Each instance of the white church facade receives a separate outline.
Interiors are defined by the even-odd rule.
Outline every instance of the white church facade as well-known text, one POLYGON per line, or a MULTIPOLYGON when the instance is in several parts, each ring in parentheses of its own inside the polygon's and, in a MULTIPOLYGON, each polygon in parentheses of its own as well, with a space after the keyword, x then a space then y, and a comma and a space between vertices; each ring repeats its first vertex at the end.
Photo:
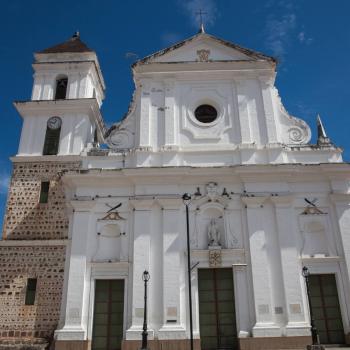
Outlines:
POLYGON ((14 169, 9 194, 0 251, 2 278, 0 282, 0 345, 17 341, 43 348, 49 341, 56 350, 132 350, 140 348, 144 311, 144 283, 141 276, 146 269, 150 275, 148 286, 148 344, 152 350, 189 349, 190 332, 187 263, 186 204, 189 210, 189 229, 194 345, 197 350, 232 349, 305 349, 311 342, 309 307, 305 282, 302 272, 304 265, 309 269, 311 307, 321 342, 325 344, 347 344, 350 337, 350 165, 342 161, 342 151, 329 140, 319 117, 317 144, 311 144, 311 128, 302 120, 291 115, 285 110, 274 85, 277 64, 274 58, 241 47, 200 31, 195 36, 138 61, 132 67, 135 90, 128 112, 123 119, 107 129, 100 112, 105 90, 105 84, 96 54, 83 43, 77 34, 63 44, 35 53, 33 90, 31 100, 14 102, 24 121, 18 152, 12 159, 14 169), (185 204, 182 198, 187 192, 192 198, 185 204))

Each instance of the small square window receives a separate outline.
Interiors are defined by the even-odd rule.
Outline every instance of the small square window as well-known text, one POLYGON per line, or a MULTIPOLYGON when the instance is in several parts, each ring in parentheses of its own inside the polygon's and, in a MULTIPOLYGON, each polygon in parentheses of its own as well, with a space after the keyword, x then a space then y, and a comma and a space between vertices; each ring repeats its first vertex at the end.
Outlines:
POLYGON ((27 286, 25 298, 25 305, 34 305, 35 301, 36 292, 37 282, 37 278, 28 278, 27 282, 27 286))
POLYGON ((48 203, 49 190, 50 182, 48 181, 43 181, 45 182, 41 182, 41 186, 40 193, 39 203, 48 203))

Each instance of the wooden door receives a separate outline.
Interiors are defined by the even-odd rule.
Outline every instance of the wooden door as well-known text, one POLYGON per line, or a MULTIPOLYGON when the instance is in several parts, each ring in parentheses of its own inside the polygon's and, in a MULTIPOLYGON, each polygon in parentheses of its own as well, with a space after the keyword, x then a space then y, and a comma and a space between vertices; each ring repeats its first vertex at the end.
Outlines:
POLYGON ((344 336, 344 332, 339 302, 336 282, 334 274, 321 274, 317 275, 310 275, 310 296, 313 316, 314 318, 316 327, 322 344, 344 344, 345 340, 344 336))
POLYGON ((227 349, 231 350, 238 349, 234 299, 233 278, 232 268, 220 268, 218 269, 198 269, 198 276, 199 306, 199 317, 201 345, 201 350, 227 349))
POLYGON ((93 325, 92 350, 120 350, 123 336, 123 321, 124 299, 124 280, 96 280, 95 291, 94 314, 93 325))

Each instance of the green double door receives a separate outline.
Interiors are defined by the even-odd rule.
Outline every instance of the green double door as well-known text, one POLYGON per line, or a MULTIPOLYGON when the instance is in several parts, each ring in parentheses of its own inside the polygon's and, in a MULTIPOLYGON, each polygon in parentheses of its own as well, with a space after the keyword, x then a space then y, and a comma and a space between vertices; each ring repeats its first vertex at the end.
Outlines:
POLYGON ((123 336, 123 321, 124 299, 124 280, 96 280, 93 325, 92 346, 92 350, 120 350, 123 336))
POLYGON ((216 269, 198 269, 199 313, 200 332, 201 344, 201 350, 227 349, 231 350, 238 349, 235 310, 234 298, 233 279, 232 269, 228 268, 220 268, 216 269))
POLYGON ((339 302, 336 282, 334 274, 320 274, 318 275, 310 275, 310 295, 312 311, 318 333, 322 344, 344 344, 345 340, 344 336, 344 332, 339 302))

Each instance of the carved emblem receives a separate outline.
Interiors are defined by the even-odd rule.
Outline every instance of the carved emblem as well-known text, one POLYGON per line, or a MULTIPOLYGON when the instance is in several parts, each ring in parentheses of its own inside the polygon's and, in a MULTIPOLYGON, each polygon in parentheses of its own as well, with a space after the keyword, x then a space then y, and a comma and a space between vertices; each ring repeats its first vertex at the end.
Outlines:
POLYGON ((215 182, 211 182, 206 185, 207 196, 208 196, 210 200, 214 201, 218 196, 218 187, 217 189, 218 184, 215 182))
POLYGON ((202 49, 201 50, 197 50, 197 54, 199 62, 208 62, 209 60, 210 50, 202 49))
POLYGON ((123 204, 121 203, 119 203, 119 204, 113 207, 112 208, 109 204, 105 204, 112 209, 108 210, 106 214, 103 218, 99 219, 100 220, 125 220, 125 218, 121 217, 117 209, 123 204))
POLYGON ((216 250, 209 250, 209 266, 212 267, 220 267, 222 263, 222 253, 220 249, 216 250))
POLYGON ((315 203, 316 203, 318 199, 316 198, 315 198, 311 201, 306 198, 304 198, 305 202, 308 203, 304 210, 301 214, 304 215, 314 215, 325 214, 324 212, 319 209, 315 203))

